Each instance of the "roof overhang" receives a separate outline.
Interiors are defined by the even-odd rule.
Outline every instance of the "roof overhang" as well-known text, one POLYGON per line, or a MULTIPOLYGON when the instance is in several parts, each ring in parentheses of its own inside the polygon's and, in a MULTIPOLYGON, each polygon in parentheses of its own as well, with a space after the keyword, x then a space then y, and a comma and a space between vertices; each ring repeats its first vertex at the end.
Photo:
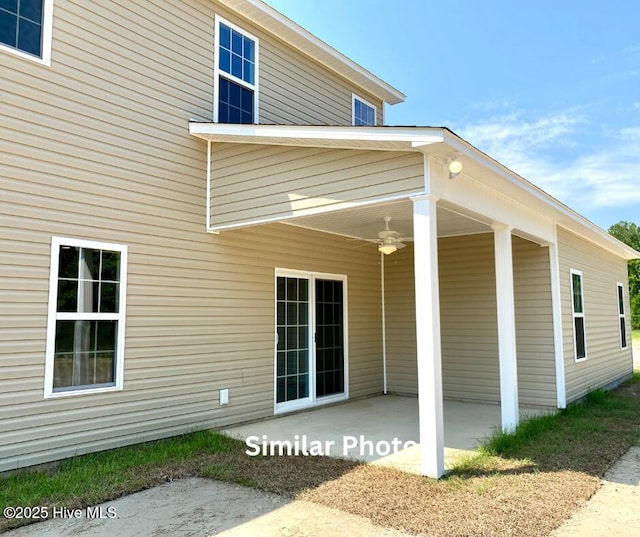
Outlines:
POLYGON ((275 36, 297 50, 389 104, 397 104, 405 100, 405 95, 315 36, 260 0, 217 0, 222 4, 267 32, 275 36))
POLYGON ((411 151, 420 147, 444 141, 444 130, 440 128, 382 127, 326 126, 264 125, 247 124, 243 125, 201 122, 192 121, 189 126, 190 134, 208 141, 218 142, 260 144, 267 145, 283 145, 303 147, 316 147, 404 151, 411 151))
POLYGON ((209 142, 351 149, 382 151, 415 151, 424 153, 444 162, 451 152, 456 152, 464 163, 464 173, 482 182, 552 220, 557 224, 623 258, 628 260, 640 258, 640 254, 533 184, 482 152, 445 127, 386 127, 316 126, 279 125, 247 125, 212 123, 192 121, 189 126, 190 134, 209 142))

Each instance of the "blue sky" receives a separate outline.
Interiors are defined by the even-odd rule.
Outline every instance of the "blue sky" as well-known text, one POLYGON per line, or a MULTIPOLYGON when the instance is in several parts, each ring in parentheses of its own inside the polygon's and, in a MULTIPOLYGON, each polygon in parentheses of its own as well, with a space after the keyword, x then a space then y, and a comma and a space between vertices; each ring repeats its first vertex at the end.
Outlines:
POLYGON ((494 158, 531 181, 605 229, 622 219, 640 224, 640 1, 568 0, 557 1, 469 0, 266 0, 272 6, 408 96, 405 103, 387 107, 385 117, 388 125, 415 125, 446 126, 494 158))

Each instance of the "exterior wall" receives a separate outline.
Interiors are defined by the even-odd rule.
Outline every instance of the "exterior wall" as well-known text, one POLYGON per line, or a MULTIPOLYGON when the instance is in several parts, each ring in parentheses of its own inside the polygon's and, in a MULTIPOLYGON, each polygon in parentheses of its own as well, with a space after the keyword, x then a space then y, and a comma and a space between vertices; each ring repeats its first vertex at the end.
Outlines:
POLYGON ((394 195, 416 193, 424 188, 424 172, 422 155, 415 153, 308 148, 212 143, 212 179, 211 196, 212 227, 236 224, 253 220, 274 219, 306 214, 310 211, 334 208, 341 204, 361 200, 372 200, 394 195))
MULTIPOLYGON (((439 239, 439 261, 443 384, 444 398, 494 402, 500 402, 493 234, 483 234, 439 239)), ((519 393, 520 404, 555 407, 555 372, 548 250, 514 236, 513 242, 519 393)), ((386 258, 386 276, 388 388, 391 392, 417 394, 417 372, 415 348, 415 324, 413 252, 410 246, 386 258)))
POLYGON ((628 348, 621 350, 620 345, 617 294, 617 282, 624 283, 627 313, 629 311, 627 270, 626 261, 611 254, 558 226, 558 248, 562 307, 564 358, 567 401, 570 402, 583 396, 591 390, 602 387, 621 379, 632 372, 632 351, 629 337, 631 333, 630 320, 627 315, 628 348), (582 270, 585 319, 586 343, 587 359, 576 362, 574 356, 574 344, 570 269, 582 270))
MULTIPOLYGON (((128 2, 55 0, 54 9, 52 63, 50 68, 0 52, 0 69, 12 75, 3 77, 0 134, 0 253, 0 470, 184 432, 195 427, 219 426, 273 414, 274 267, 342 273, 349 277, 351 396, 381 392, 379 285, 377 257, 336 238, 277 225, 214 236, 204 233, 206 153, 204 144, 188 135, 188 120, 212 118, 214 2, 202 1, 128 2), (127 244, 129 253, 124 391, 44 400, 43 383, 51 235, 127 244), (230 406, 220 408, 217 400, 219 388, 230 388, 230 406)), ((254 28, 242 25, 261 38, 262 121, 350 124, 352 88, 254 28), (276 72, 284 67, 270 65, 270 54, 306 67, 312 91, 306 95, 303 85, 285 98, 293 105, 285 117, 275 116, 276 72)), ((218 10, 225 17, 239 23, 231 14, 218 10)))
MULTIPOLYGON (((2 251, 0 347, 0 471, 15 467, 188 431, 193 428, 221 426, 273 415, 274 311, 274 267, 344 274, 348 277, 350 397, 382 392, 379 276, 376 252, 352 250, 352 243, 327 235, 279 224, 213 236, 202 232, 201 215, 192 215, 191 221, 172 218, 160 229, 143 213, 156 207, 139 199, 139 212, 126 211, 127 220, 116 211, 96 205, 99 195, 89 205, 48 199, 48 190, 43 184, 43 194, 30 196, 33 205, 26 205, 22 196, 10 195, 16 215, 2 217, 3 230, 2 251), (51 233, 129 244, 129 275, 123 391, 43 400, 43 384, 50 240, 51 233), (218 404, 218 389, 229 388, 230 405, 222 407, 218 404)), ((122 190, 121 199, 110 200, 118 206, 128 194, 122 190)))
MULTIPOLYGON (((439 240, 439 261, 443 387, 443 394, 445 398, 481 401, 499 401, 499 381, 496 316, 495 276, 492 233, 459 237, 443 238, 439 240)), ((388 387, 391 392, 417 394, 417 370, 415 348, 415 324, 413 250, 410 246, 388 257, 399 256, 388 264, 386 283, 388 387), (392 330, 398 329, 401 322, 402 326, 398 339, 392 330)))
POLYGON ((512 241, 515 297, 517 363, 519 404, 523 405, 556 407, 556 389, 555 357, 550 265, 548 248, 542 247, 530 241, 514 236, 512 241))

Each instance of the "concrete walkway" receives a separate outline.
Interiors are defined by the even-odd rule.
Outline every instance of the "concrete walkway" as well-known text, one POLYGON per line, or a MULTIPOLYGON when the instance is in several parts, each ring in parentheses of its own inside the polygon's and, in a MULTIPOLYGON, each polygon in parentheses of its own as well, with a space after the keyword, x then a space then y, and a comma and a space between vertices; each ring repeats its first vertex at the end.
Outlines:
POLYGON ((224 537, 301 537, 315 536, 324 537, 410 537, 402 532, 373 525, 368 519, 304 501, 290 501, 283 497, 236 485, 198 478, 191 478, 173 482, 103 504, 102 511, 105 516, 114 512, 115 518, 89 519, 84 511, 79 518, 62 518, 34 524, 5 533, 5 537, 59 537, 63 536, 84 537, 158 537, 162 536, 191 537, 219 536, 224 537))
POLYGON ((640 447, 633 447, 605 474, 601 487, 592 498, 554 533, 552 537, 588 537, 617 536, 621 537, 640 536, 640 447))

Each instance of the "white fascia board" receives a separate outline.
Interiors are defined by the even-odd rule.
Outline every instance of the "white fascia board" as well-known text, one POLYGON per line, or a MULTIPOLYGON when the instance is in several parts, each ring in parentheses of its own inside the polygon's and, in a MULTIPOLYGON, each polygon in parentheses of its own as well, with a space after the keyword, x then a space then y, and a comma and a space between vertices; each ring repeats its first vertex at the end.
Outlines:
POLYGON ((541 189, 493 159, 450 131, 443 129, 443 135, 445 143, 466 156, 497 174, 521 189, 527 194, 543 202, 556 213, 549 217, 558 220, 558 224, 615 254, 628 260, 640 258, 640 253, 621 242, 575 211, 562 203, 541 189))
POLYGON ((215 136, 237 136, 261 138, 290 138, 304 140, 340 140, 378 142, 408 142, 413 148, 443 142, 443 128, 415 128, 393 127, 313 126, 279 125, 231 124, 194 122, 189 123, 189 131, 191 135, 205 139, 215 141, 215 136))
POLYGON ((389 104, 393 105, 403 102, 406 96, 398 90, 382 80, 291 20, 260 0, 218 0, 223 4, 248 20, 335 72, 389 104))

